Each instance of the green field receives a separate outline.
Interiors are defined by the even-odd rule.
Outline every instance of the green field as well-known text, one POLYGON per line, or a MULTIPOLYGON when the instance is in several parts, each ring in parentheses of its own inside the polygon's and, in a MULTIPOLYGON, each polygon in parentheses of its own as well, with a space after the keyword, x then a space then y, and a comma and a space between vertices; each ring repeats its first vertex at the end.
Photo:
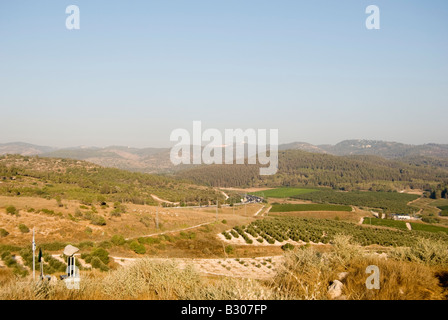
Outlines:
POLYGON ((270 212, 284 212, 307 211, 348 211, 348 212, 352 211, 351 206, 342 205, 320 204, 273 204, 270 212))
POLYGON ((361 207, 376 208, 384 210, 386 212, 407 214, 417 212, 419 208, 408 206, 407 203, 418 198, 418 195, 407 194, 394 192, 376 192, 362 191, 340 192, 332 190, 321 190, 311 193, 296 195, 294 198, 321 203, 329 203, 347 205, 352 205, 361 207))
POLYGON ((410 223, 412 228, 412 230, 417 230, 421 231, 434 232, 436 233, 441 232, 448 234, 448 228, 444 227, 437 226, 419 223, 410 223))
POLYGON ((402 229, 407 229, 406 224, 404 221, 400 221, 387 219, 381 219, 375 218, 365 217, 363 223, 363 224, 370 225, 381 226, 397 228, 402 229))
POLYGON ((251 193, 252 194, 258 196, 264 197, 281 198, 287 198, 300 195, 309 193, 317 191, 317 189, 295 188, 275 188, 277 189, 273 189, 262 191, 251 193))

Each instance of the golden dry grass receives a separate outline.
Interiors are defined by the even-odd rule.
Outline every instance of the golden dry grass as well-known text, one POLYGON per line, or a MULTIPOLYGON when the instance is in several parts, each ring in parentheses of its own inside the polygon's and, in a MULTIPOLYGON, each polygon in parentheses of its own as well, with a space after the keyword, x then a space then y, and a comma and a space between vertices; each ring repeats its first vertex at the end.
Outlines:
POLYGON ((58 299, 64 300, 85 299, 183 299, 187 300, 202 299, 209 300, 236 299, 240 300, 283 299, 329 299, 328 287, 332 281, 338 279, 340 272, 348 272, 343 281, 342 299, 415 300, 435 300, 447 298, 448 269, 446 265, 428 266, 421 263, 384 258, 364 252, 359 246, 351 243, 349 238, 343 236, 336 239, 336 245, 329 251, 319 251, 312 247, 298 248, 285 254, 285 263, 279 266, 277 275, 271 280, 261 280, 239 279, 224 277, 203 277, 191 263, 180 268, 176 262, 168 260, 138 259, 133 263, 105 273, 94 271, 81 273, 82 278, 80 290, 68 290, 62 281, 40 285, 33 284, 30 278, 19 278, 0 268, 0 299, 24 299, 28 300, 41 299, 45 300, 58 299), (380 271, 380 289, 367 289, 365 283, 368 276, 365 268, 370 265, 377 265, 380 271))
MULTIPOLYGON (((127 211, 119 217, 111 217, 110 213, 113 209, 113 203, 108 203, 109 207, 104 209, 96 206, 99 215, 104 217, 106 221, 106 226, 97 226, 92 224, 87 220, 81 217, 77 217, 74 221, 68 218, 70 213, 75 218, 75 212, 81 208, 79 201, 62 201, 63 207, 59 207, 56 200, 49 200, 31 197, 12 197, 0 196, 0 211, 1 227, 9 232, 8 236, 0 239, 0 244, 28 245, 31 238, 31 233, 22 234, 18 228, 18 224, 25 224, 29 229, 36 228, 36 241, 43 243, 58 241, 63 242, 98 241, 107 240, 116 234, 120 234, 127 238, 134 238, 163 231, 175 230, 189 227, 208 222, 213 222, 216 217, 216 208, 166 208, 144 205, 126 204, 127 211), (45 213, 27 212, 31 209, 38 210, 47 209, 63 215, 61 216, 51 216, 45 213), (13 216, 6 213, 6 208, 9 204, 15 206, 19 211, 19 216, 13 216), (155 222, 157 212, 158 216, 160 229, 157 229, 155 222)), ((218 219, 246 223, 261 206, 257 205, 249 205, 245 208, 241 205, 234 209, 228 207, 218 208, 218 219)), ((81 209, 83 213, 90 209, 81 209)))

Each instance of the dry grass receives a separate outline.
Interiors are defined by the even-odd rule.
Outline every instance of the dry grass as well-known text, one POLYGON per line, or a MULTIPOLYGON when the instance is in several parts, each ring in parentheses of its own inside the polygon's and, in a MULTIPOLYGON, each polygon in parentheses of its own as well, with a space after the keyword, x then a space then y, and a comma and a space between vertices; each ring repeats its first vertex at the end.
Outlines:
POLYGON ((312 248, 304 249, 296 249, 286 254, 284 266, 269 286, 277 289, 277 297, 288 299, 329 299, 327 290, 331 282, 338 278, 338 274, 342 272, 348 272, 348 276, 343 281, 344 286, 342 298, 355 300, 362 299, 391 300, 431 300, 446 299, 447 291, 438 280, 448 273, 440 270, 447 269, 447 264, 432 267, 421 263, 421 261, 410 262, 399 260, 382 258, 363 252, 359 246, 351 242, 351 238, 344 236, 335 237, 335 243, 332 251, 321 253, 312 248), (380 290, 366 288, 366 280, 369 275, 365 273, 368 265, 375 265, 379 267, 380 273, 380 290))
POLYGON ((364 251, 349 236, 336 236, 331 250, 321 251, 313 247, 301 247, 285 253, 283 265, 278 266, 276 276, 271 280, 256 280, 221 277, 205 277, 199 273, 193 264, 186 264, 181 267, 173 260, 158 261, 146 258, 139 259, 132 263, 104 274, 98 271, 82 272, 81 290, 68 290, 62 281, 40 285, 33 284, 30 278, 18 278, 5 268, 0 269, 0 300, 19 299, 33 300, 38 299, 60 299, 64 300, 83 299, 174 299, 193 300, 200 299, 227 300, 296 299, 329 299, 328 286, 343 272, 347 272, 347 276, 342 280, 344 286, 342 292, 344 299, 405 300, 435 300, 447 298, 448 276, 448 264, 439 259, 431 260, 427 264, 423 259, 433 258, 434 250, 438 250, 438 244, 428 243, 416 245, 419 259, 411 260, 392 252, 388 258, 364 251), (380 271, 380 289, 366 289, 366 280, 368 275, 365 268, 370 265, 377 265, 380 271))
POLYGON ((389 300, 434 300, 445 299, 446 292, 440 285, 439 281, 435 275, 436 273, 435 269, 416 263, 371 257, 364 259, 356 259, 351 262, 347 269, 350 275, 346 281, 344 291, 348 299, 389 300), (377 265, 380 271, 380 289, 367 289, 365 283, 368 276, 365 271, 368 265, 377 265))
POLYGON ((82 278, 79 291, 67 289, 63 281, 57 281, 53 283, 33 284, 31 278, 22 279, 11 276, 1 287, 0 300, 66 300, 131 299, 136 300, 141 299, 162 300, 171 299, 192 300, 203 299, 228 300, 254 300, 269 299, 273 296, 270 289, 265 287, 259 282, 248 279, 237 279, 220 277, 216 279, 210 279, 203 277, 190 265, 183 269, 179 269, 175 263, 169 261, 159 262, 146 259, 140 259, 134 263, 111 272, 105 276, 95 272, 81 274, 82 278))
MULTIPOLYGON (((0 244, 28 245, 31 239, 30 233, 22 234, 18 228, 18 224, 24 224, 30 228, 36 228, 36 239, 39 243, 60 242, 100 241, 109 240, 114 234, 120 234, 127 238, 138 237, 163 231, 180 229, 208 222, 214 221, 216 217, 216 208, 158 208, 154 206, 126 204, 127 212, 119 217, 111 217, 109 212, 113 210, 113 204, 109 202, 109 208, 103 208, 96 206, 99 215, 104 217, 106 221, 106 226, 92 225, 87 219, 78 218, 73 221, 69 219, 69 213, 74 217, 81 204, 77 201, 62 200, 63 207, 59 207, 56 200, 49 200, 31 197, 12 197, 0 196, 0 218, 2 222, 2 227, 9 232, 8 236, 0 239, 0 244), (31 208, 38 210, 45 209, 52 210, 57 213, 62 213, 62 217, 33 212, 26 212, 31 208), (10 205, 15 206, 19 211, 19 216, 7 215, 5 208, 10 205), (158 214, 160 229, 155 228, 156 211, 158 214)), ((226 207, 218 209, 218 220, 225 219, 230 222, 246 223, 252 219, 252 215, 262 206, 258 205, 248 205, 246 209, 242 206, 238 206, 234 209, 226 207)), ((91 209, 80 209, 84 213, 91 209)))

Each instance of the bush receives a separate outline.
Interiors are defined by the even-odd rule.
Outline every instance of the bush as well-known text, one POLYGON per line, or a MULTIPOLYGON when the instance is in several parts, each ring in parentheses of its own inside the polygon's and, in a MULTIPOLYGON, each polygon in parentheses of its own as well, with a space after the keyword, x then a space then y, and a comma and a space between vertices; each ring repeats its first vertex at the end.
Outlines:
POLYGON ((432 266, 446 266, 448 263, 448 252, 446 244, 444 242, 425 239, 420 238, 412 247, 396 248, 391 252, 391 256, 401 260, 417 262, 432 266))
POLYGON ((121 215, 121 213, 115 209, 111 211, 110 216, 113 217, 120 217, 121 215))
POLYGON ((78 217, 79 218, 83 216, 83 215, 80 209, 78 208, 76 208, 75 211, 75 217, 78 217))
POLYGON ((8 206, 6 209, 6 211, 7 213, 12 215, 16 215, 18 214, 18 210, 13 206, 8 206))
POLYGON ((0 237, 5 237, 10 234, 9 233, 9 232, 4 229, 5 228, 0 228, 0 237))
POLYGON ((138 254, 142 254, 146 253, 146 249, 144 245, 140 244, 138 241, 134 240, 130 245, 130 249, 134 251, 134 252, 138 254))
POLYGON ((140 244, 159 244, 161 242, 161 238, 147 237, 141 237, 137 239, 140 244))
POLYGON ((91 241, 83 241, 79 243, 78 243, 77 247, 80 249, 82 249, 88 247, 93 247, 94 245, 95 244, 91 241))
POLYGON ((19 230, 23 233, 28 233, 30 231, 28 227, 27 226, 23 224, 19 224, 18 229, 19 227, 19 230))
POLYGON ((99 257, 92 257, 91 262, 92 268, 100 269, 102 271, 107 271, 109 270, 108 266, 103 263, 99 257))
POLYGON ((225 231, 223 231, 222 234, 227 240, 231 240, 232 238, 230 234, 225 231))
POLYGON ((106 249, 110 249, 112 247, 112 243, 109 241, 102 241, 101 243, 100 241, 99 247, 106 249))
POLYGON ((286 245, 281 246, 281 249, 285 251, 292 250, 294 249, 294 245, 293 245, 289 243, 284 244, 286 245))
POLYGON ((109 262, 109 255, 108 251, 103 248, 96 248, 89 254, 93 257, 98 257, 104 264, 108 264, 109 262))
POLYGON ((225 247, 225 250, 226 254, 233 254, 235 250, 233 246, 229 245, 225 247))
POLYGON ((440 219, 435 217, 425 216, 423 216, 421 220, 424 222, 432 224, 435 223, 440 223, 440 219))
POLYGON ((111 241, 114 245, 119 246, 123 245, 127 242, 126 241, 122 235, 114 235, 111 239, 111 241))
POLYGON ((105 221, 104 217, 97 215, 92 215, 91 219, 91 223, 94 225, 102 226, 106 225, 106 219, 105 221))
POLYGON ((64 249, 67 244, 65 243, 57 242, 54 242, 50 243, 42 244, 39 246, 43 249, 41 250, 56 251, 63 249, 64 249))

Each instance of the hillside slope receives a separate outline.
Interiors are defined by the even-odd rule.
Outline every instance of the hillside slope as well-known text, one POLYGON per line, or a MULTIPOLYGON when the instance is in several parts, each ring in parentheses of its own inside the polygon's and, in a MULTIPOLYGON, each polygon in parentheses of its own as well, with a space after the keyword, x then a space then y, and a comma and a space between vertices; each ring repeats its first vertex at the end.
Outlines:
POLYGON ((428 165, 416 165, 393 160, 389 160, 375 156, 336 156, 328 154, 311 153, 298 150, 279 151, 279 171, 273 176, 259 176, 258 165, 216 165, 202 166, 177 173, 178 178, 189 179, 193 181, 207 185, 224 187, 237 186, 245 187, 252 186, 295 186, 299 185, 312 186, 322 186, 343 189, 351 189, 356 188, 376 190, 400 190, 408 188, 427 189, 442 184, 448 184, 448 170, 428 165))

